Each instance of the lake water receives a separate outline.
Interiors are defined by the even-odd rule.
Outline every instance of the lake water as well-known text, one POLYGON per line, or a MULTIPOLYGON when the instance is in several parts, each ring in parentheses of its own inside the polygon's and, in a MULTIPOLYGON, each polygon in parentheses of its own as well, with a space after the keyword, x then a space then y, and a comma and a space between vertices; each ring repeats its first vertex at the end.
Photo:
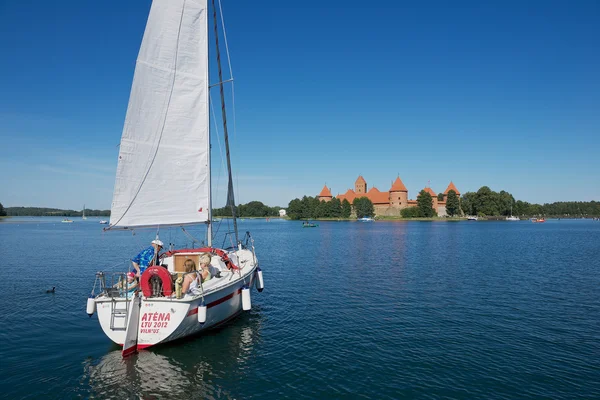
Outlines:
MULTIPOLYGON (((13 218, 0 222, 1 277, 0 282, 0 398, 143 398, 148 399, 171 398, 368 398, 547 399, 600 398, 600 222, 575 220, 552 220, 540 225, 527 222, 320 222, 319 228, 303 229, 298 221, 240 221, 241 231, 252 231, 265 279, 265 292, 252 292, 253 309, 217 331, 179 343, 156 348, 122 360, 119 349, 105 337, 95 316, 88 318, 84 307, 97 270, 117 271, 156 235, 154 231, 102 233, 98 218, 66 224, 52 218, 13 218), (44 291, 56 285, 55 295, 44 291)), ((161 240, 188 246, 192 240, 177 230, 160 230, 161 240)), ((193 235, 202 236, 202 229, 190 230, 193 235)))

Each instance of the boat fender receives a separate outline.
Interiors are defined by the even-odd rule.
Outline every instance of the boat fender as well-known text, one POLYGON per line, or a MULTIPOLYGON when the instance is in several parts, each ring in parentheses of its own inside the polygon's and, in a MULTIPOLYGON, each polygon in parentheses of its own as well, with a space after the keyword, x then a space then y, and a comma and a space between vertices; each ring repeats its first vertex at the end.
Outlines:
POLYGON ((262 271, 259 266, 257 269, 256 286, 257 290, 260 292, 262 292, 264 288, 264 284, 262 271))
POLYGON ((183 276, 181 276, 176 279, 175 289, 176 293, 176 297, 177 299, 181 299, 183 296, 182 290, 183 276))
POLYGON ((202 324, 206 322, 207 314, 207 308, 203 300, 198 307, 198 312, 197 314, 198 322, 202 324))
POLYGON ((96 303, 94 297, 90 295, 90 296, 87 300, 86 312, 90 318, 94 313, 96 310, 96 303))
POLYGON ((150 283, 150 278, 157 275, 161 279, 162 283, 162 291, 164 296, 170 296, 173 291, 173 284, 168 270, 163 267, 157 266, 150 266, 145 270, 141 276, 140 280, 140 284, 144 296, 149 297, 153 295, 152 287, 150 283))
POLYGON ((250 289, 246 286, 245 285, 242 289, 242 307, 244 311, 249 311, 251 308, 251 304, 250 289))

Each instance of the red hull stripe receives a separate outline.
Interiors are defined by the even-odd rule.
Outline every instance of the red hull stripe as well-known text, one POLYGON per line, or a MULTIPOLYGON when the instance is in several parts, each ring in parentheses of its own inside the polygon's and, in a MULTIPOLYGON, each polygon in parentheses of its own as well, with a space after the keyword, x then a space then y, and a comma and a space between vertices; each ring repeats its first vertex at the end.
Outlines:
MULTIPOLYGON (((220 304, 232 298, 233 298, 233 296, 241 293, 241 289, 238 289, 237 291, 230 294, 220 299, 216 300, 212 302, 207 305, 207 308, 211 308, 220 304)), ((186 317, 188 317, 194 315, 198 313, 198 308, 194 308, 187 313, 186 317)))

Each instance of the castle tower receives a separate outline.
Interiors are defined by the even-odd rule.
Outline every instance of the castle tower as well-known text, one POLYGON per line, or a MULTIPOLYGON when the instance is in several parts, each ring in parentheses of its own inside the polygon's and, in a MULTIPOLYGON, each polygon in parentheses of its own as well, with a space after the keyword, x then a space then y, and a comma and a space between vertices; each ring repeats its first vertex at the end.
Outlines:
POLYGON ((447 188, 444 192, 444 196, 443 198, 445 203, 447 201, 447 197, 448 193, 450 190, 454 190, 459 198, 460 198, 460 193, 452 181, 451 181, 447 188))
POLYGON ((355 184, 355 193, 358 195, 363 194, 363 195, 367 193, 367 184, 363 177, 359 176, 356 181, 355 184))
POLYGON ((389 191, 390 196, 390 206, 396 208, 406 208, 408 205, 408 191, 405 186, 401 180, 398 175, 398 177, 393 183, 389 191))
POLYGON ((325 185, 320 193, 317 197, 317 200, 322 201, 327 201, 325 202, 331 201, 333 196, 332 195, 330 189, 325 185))

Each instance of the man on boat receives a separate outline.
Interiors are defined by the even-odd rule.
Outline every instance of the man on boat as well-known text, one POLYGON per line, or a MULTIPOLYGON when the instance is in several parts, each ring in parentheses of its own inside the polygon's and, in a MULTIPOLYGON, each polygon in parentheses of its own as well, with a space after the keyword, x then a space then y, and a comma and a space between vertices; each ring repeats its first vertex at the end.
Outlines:
POLYGON ((152 265, 155 265, 157 261, 159 251, 163 248, 163 242, 157 239, 156 239, 151 242, 151 246, 143 250, 131 260, 133 267, 136 271, 136 276, 140 277, 145 270, 147 268, 152 265))

